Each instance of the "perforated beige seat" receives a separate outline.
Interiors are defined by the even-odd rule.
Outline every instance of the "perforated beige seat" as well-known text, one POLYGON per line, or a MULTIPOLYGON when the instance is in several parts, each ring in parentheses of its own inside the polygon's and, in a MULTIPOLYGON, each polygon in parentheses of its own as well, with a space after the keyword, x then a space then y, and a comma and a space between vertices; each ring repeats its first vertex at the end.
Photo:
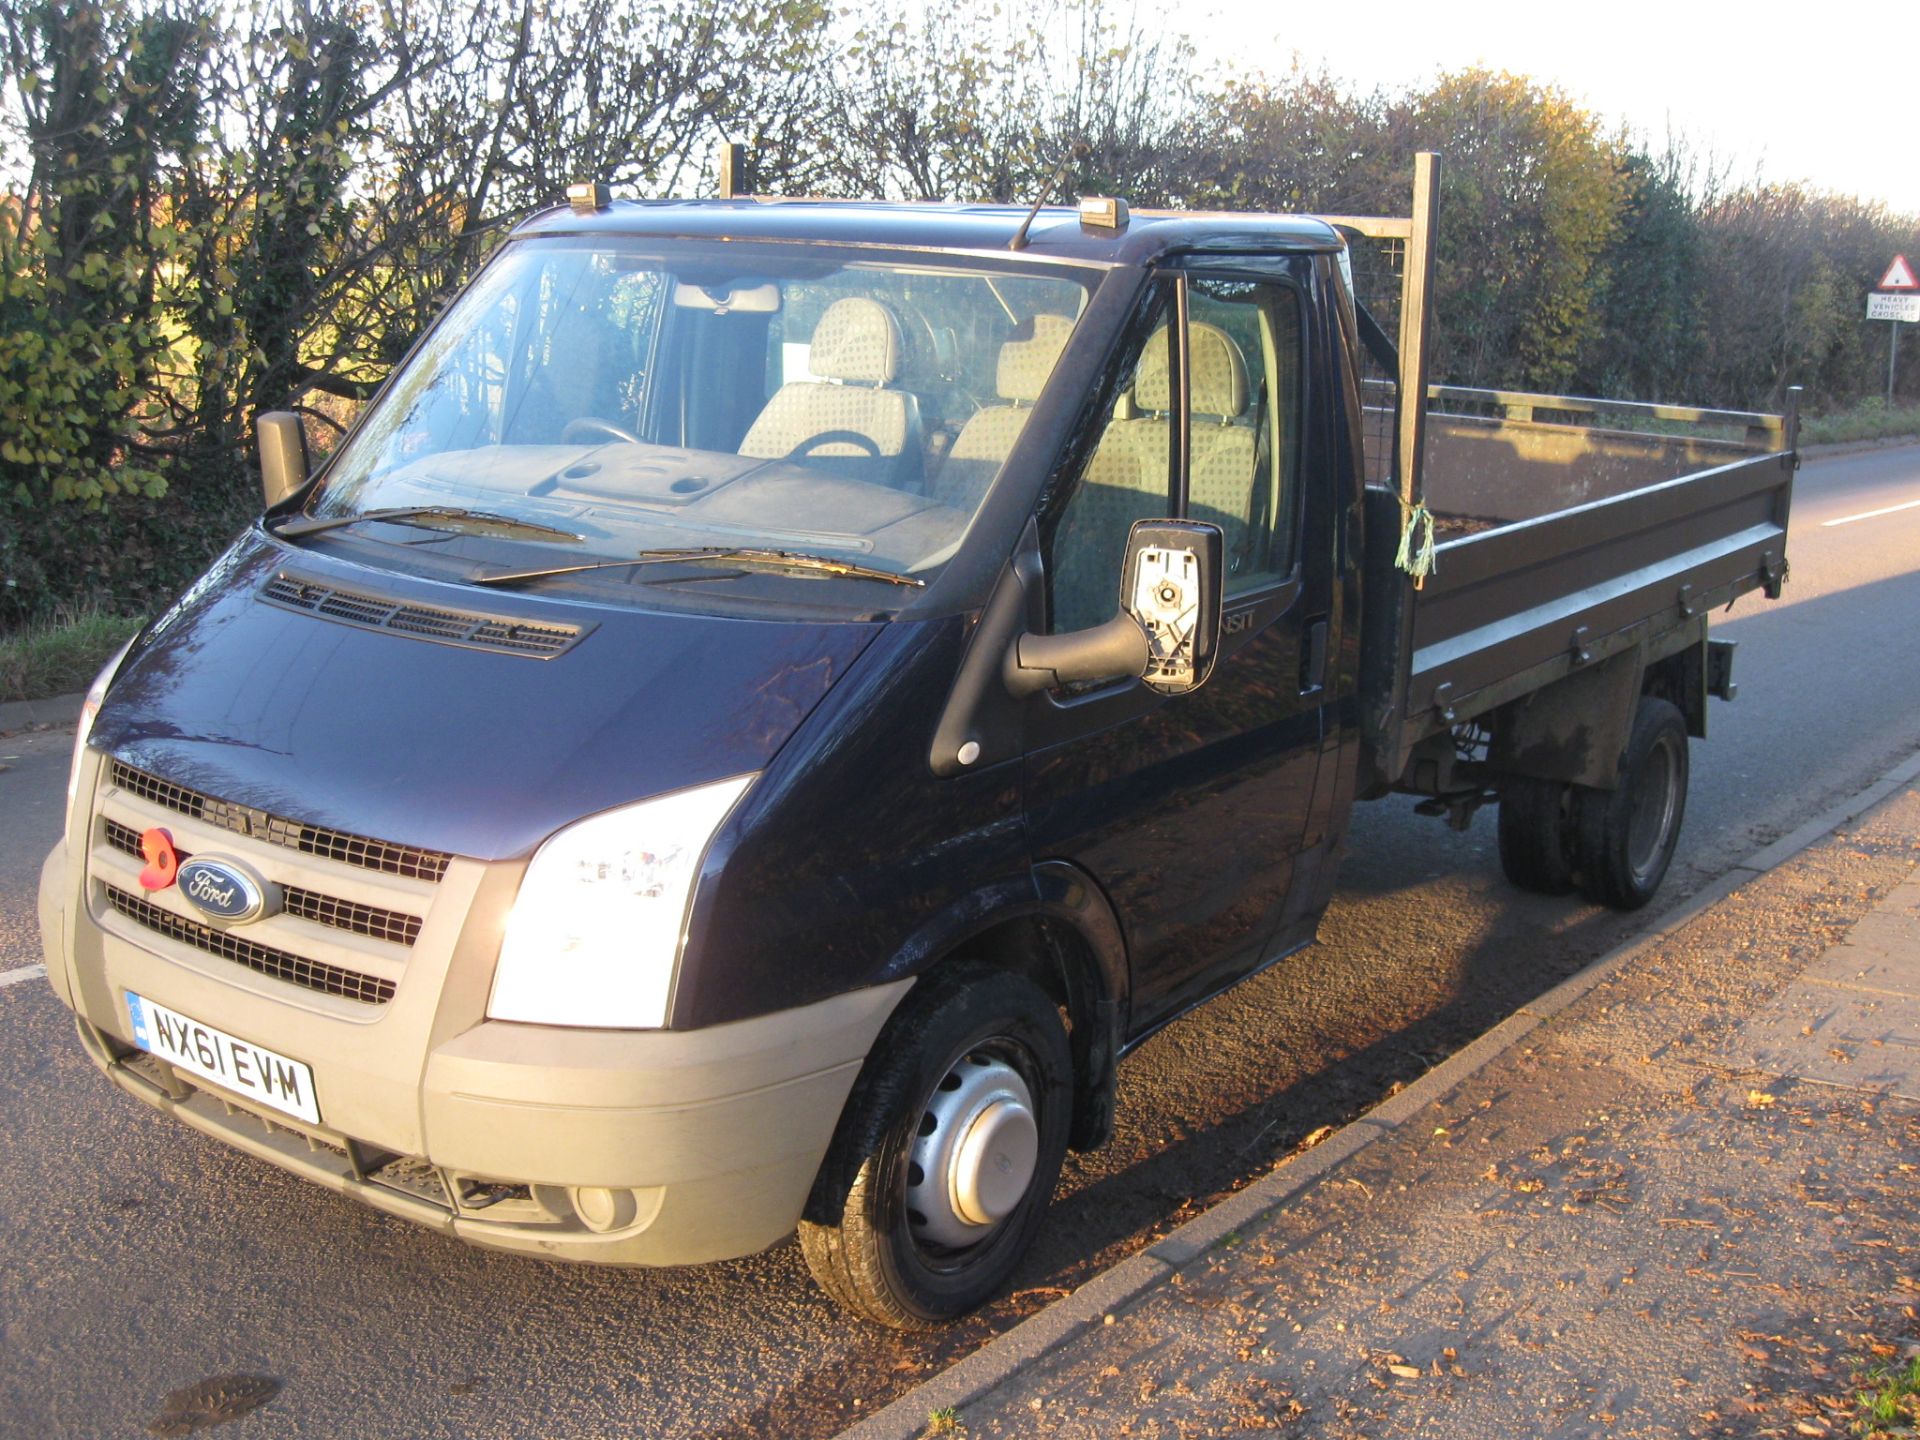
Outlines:
POLYGON ((1032 336, 1006 341, 999 353, 996 376, 996 392, 1007 404, 984 407, 967 420, 931 483, 930 495, 941 503, 969 511, 976 507, 1016 442, 1071 333, 1074 321, 1062 315, 1040 314, 1032 318, 1032 336))
POLYGON ((1116 614, 1127 539, 1135 519, 1163 517, 1167 512, 1165 465, 1153 472, 1143 468, 1132 446, 1119 434, 1130 422, 1110 424, 1069 505, 1053 544, 1052 599, 1052 631, 1062 633, 1104 623, 1116 614))
MULTIPOLYGON (((1139 442, 1143 426, 1130 393, 1121 401, 1069 504, 1053 544, 1052 627, 1056 634, 1104 623, 1116 613, 1127 540, 1134 521, 1170 515, 1167 453, 1164 444, 1156 455, 1139 442)), ((1143 358, 1135 373, 1135 387, 1151 362, 1165 375, 1167 334, 1163 326, 1147 343, 1153 361, 1143 358)))
MULTIPOLYGON (((1054 630, 1064 631, 1101 623, 1114 613, 1128 535, 1134 520, 1167 516, 1173 398, 1170 379, 1168 334, 1164 326, 1150 338, 1135 377, 1130 418, 1114 420, 1070 505, 1055 543, 1054 630)), ((1193 421, 1188 516, 1222 526, 1229 586, 1247 562, 1257 449, 1255 429, 1245 418, 1248 402, 1248 373, 1239 345, 1220 328, 1195 321, 1189 329, 1193 421)))
POLYGON ((772 396, 739 445, 740 455, 764 458, 818 458, 830 461, 833 472, 901 487, 919 484, 922 466, 923 435, 916 398, 906 391, 886 388, 899 372, 902 353, 901 331, 892 313, 877 300, 848 296, 830 305, 816 326, 810 343, 809 369, 823 379, 786 383, 772 396))
MULTIPOLYGON (((1224 330, 1197 321, 1189 326, 1192 425, 1188 518, 1221 526, 1229 581, 1247 562, 1254 500, 1257 439, 1255 426, 1246 416, 1249 399, 1248 372, 1240 347, 1224 330)), ((1171 442, 1170 412, 1173 404, 1164 340, 1157 335, 1147 350, 1135 387, 1136 404, 1145 415, 1127 426, 1129 440, 1145 464, 1153 456, 1163 471, 1171 442)))

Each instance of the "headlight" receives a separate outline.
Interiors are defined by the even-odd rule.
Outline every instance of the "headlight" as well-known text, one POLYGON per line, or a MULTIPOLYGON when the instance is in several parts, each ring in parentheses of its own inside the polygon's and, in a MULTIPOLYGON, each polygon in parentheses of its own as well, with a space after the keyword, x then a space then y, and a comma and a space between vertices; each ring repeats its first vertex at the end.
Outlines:
POLYGON ((70 820, 72 806, 76 797, 81 763, 95 720, 104 700, 106 692, 133 643, 131 638, 113 656, 99 672, 86 693, 77 723, 67 788, 67 806, 70 820))
POLYGON ((711 838, 755 776, 744 775, 649 800, 585 819, 553 835, 536 852, 508 917, 487 1012, 494 1019, 597 1028, 657 1028, 665 1023, 692 892, 711 838))

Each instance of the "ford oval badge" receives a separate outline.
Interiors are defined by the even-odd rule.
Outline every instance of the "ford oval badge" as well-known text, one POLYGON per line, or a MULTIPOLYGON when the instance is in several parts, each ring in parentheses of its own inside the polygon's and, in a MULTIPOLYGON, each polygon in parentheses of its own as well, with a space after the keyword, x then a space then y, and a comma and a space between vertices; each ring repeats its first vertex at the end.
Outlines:
POLYGON ((258 919, 267 911, 271 888, 247 866, 225 858, 197 856, 179 865, 176 883, 181 894, 193 907, 210 920, 220 924, 239 924, 258 919))

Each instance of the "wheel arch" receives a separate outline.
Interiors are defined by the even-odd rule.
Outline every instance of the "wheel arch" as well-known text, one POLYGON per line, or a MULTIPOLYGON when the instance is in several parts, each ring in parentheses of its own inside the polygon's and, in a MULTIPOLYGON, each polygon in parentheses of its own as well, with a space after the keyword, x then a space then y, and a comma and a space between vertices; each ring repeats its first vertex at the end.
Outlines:
MULTIPOLYGON (((1123 929, 1103 890, 1084 871, 1064 860, 1048 860, 1032 866, 1025 883, 1011 882, 973 892, 944 909, 916 930, 875 980, 921 979, 948 965, 987 963, 1025 975, 1041 986, 1066 1014, 1074 1066, 1074 1114, 1069 1143, 1077 1152, 1098 1148, 1112 1136, 1115 1072, 1129 1014, 1130 972, 1123 929)), ((915 1002, 909 989, 895 1012, 915 1002)))
POLYGON ((1648 663, 1645 668, 1641 689, 1643 696, 1662 699, 1674 705, 1680 712, 1690 738, 1705 739, 1707 735, 1707 704, 1710 671, 1709 642, 1703 616, 1697 630, 1697 638, 1648 663))
POLYGON ((1611 790, 1618 782, 1618 767, 1629 737, 1645 664, 1641 649, 1633 647, 1578 670, 1504 706, 1495 715, 1488 765, 1497 774, 1611 790))

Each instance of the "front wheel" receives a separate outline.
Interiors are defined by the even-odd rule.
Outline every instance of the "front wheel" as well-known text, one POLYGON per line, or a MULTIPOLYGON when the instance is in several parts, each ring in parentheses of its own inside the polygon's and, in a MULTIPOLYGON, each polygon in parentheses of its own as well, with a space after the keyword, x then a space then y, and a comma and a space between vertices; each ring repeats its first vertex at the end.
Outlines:
POLYGON ((926 978, 877 1041, 851 1096, 798 1230, 802 1250, 817 1282, 847 1310, 899 1329, 929 1327, 961 1316, 990 1298, 1004 1285, 1035 1235, 1054 1187, 1067 1144, 1072 1096, 1070 1047, 1058 1010, 1039 986, 1019 975, 967 966, 926 978))
POLYGON ((1623 759, 1619 785, 1611 791, 1585 790, 1577 791, 1575 813, 1575 862, 1583 895, 1593 902, 1626 912, 1643 907, 1656 893, 1670 865, 1683 821, 1689 776, 1688 734, 1681 712, 1667 700, 1642 697, 1623 759))

